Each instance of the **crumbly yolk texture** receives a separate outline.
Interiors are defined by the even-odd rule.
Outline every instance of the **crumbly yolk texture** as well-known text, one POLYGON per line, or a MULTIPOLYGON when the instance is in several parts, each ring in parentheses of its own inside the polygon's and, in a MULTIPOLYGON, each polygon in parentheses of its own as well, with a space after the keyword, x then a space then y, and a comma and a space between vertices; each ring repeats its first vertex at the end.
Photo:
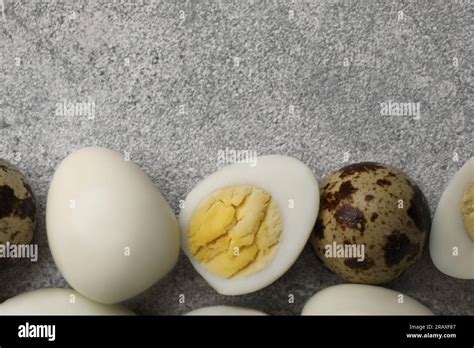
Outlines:
POLYGON ((256 187, 248 185, 241 185, 221 189, 203 200, 194 213, 188 230, 189 244, 190 250, 194 256, 208 271, 224 278, 244 276, 257 272, 265 267, 271 261, 278 246, 282 232, 282 224, 280 212, 277 205, 273 200, 270 194, 256 187))
POLYGON ((467 189, 464 194, 463 201, 463 208, 464 224, 466 231, 470 238, 474 241, 474 183, 471 183, 467 189))

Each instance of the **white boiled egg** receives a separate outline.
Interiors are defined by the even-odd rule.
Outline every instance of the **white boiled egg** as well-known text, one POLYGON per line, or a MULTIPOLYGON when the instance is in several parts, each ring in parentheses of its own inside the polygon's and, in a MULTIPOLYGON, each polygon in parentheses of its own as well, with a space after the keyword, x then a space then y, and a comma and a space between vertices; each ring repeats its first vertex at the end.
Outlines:
POLYGON ((302 311, 302 315, 432 315, 433 313, 425 306, 408 296, 392 290, 377 286, 357 284, 343 284, 332 286, 322 290, 313 295, 305 305, 302 311))
POLYGON ((182 248, 194 267, 211 286, 220 293, 226 295, 239 295, 256 291, 269 285, 285 273, 297 259, 304 247, 310 235, 318 214, 319 204, 319 194, 318 183, 311 169, 295 158, 278 155, 269 155, 257 158, 255 165, 244 163, 231 164, 219 170, 206 178, 189 193, 180 212, 179 221, 182 237, 182 248))
POLYGON ((123 155, 115 151, 98 147, 87 147, 74 152, 65 158, 57 168, 50 185, 47 201, 46 218, 48 241, 55 263, 70 286, 85 296, 95 301, 108 304, 122 302, 144 291, 169 272, 175 265, 179 256, 180 235, 176 218, 170 206, 145 173, 133 162, 125 160, 123 155))
POLYGON ((463 279, 474 279, 474 157, 465 163, 453 177, 448 184, 443 193, 438 204, 434 217, 431 230, 430 243, 430 252, 432 260, 436 267, 442 272, 450 276, 463 279))
POLYGON ((187 313, 186 315, 197 316, 263 316, 268 314, 257 310, 245 308, 230 306, 226 306, 222 305, 220 306, 212 306, 200 308, 187 313))
POLYGON ((105 305, 90 300, 71 289, 47 288, 24 293, 7 300, 0 305, 0 315, 134 315, 134 313, 121 305, 105 305))

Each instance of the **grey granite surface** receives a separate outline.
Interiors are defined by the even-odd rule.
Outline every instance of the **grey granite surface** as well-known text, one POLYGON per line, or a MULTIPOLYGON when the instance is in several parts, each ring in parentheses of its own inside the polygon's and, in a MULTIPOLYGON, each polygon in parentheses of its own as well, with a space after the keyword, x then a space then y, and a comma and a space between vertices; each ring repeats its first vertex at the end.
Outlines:
MULTIPOLYGON (((38 263, 21 262, 0 272, 0 301, 31 289, 67 285, 54 265, 46 237, 44 214, 48 186, 58 162, 75 149, 94 144, 129 153, 131 159, 140 165, 178 213, 179 201, 203 178, 218 168, 217 151, 227 148, 256 150, 260 155, 274 153, 295 156, 309 165, 320 179, 342 165, 347 152, 350 162, 372 160, 394 165, 414 178, 427 196, 433 213, 447 180, 474 154, 473 125, 473 48, 472 1, 223 1, 0 1, 0 157, 17 164, 28 177, 39 200, 40 218, 34 240, 41 247, 38 263), (421 103, 419 115, 383 115, 383 102, 421 103), (91 105, 91 115, 63 113, 57 104, 65 102, 91 105)), ((273 285, 250 295, 228 297, 217 294, 194 270, 183 254, 171 275, 126 305, 141 314, 180 314, 206 305, 229 304, 251 307, 273 314, 299 314, 306 300, 318 290, 343 282, 323 267, 308 245, 294 266, 273 285), (295 295, 295 304, 288 303, 289 294, 295 295), (180 293, 185 295, 185 304, 178 303, 180 293)), ((436 270, 427 251, 419 264, 385 287, 406 293, 430 307, 436 314, 474 314, 474 281, 454 279, 436 270)))

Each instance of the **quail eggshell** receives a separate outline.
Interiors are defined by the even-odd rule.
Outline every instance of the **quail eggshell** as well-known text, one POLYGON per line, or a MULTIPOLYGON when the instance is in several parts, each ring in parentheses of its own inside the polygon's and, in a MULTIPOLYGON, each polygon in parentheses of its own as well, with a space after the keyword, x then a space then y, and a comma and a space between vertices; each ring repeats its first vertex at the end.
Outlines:
POLYGON ((332 286, 322 290, 313 295, 305 305, 302 311, 302 315, 433 315, 432 311, 428 308, 414 299, 408 296, 392 290, 377 286, 358 284, 342 284, 340 285, 332 286))
POLYGON ((11 298, 0 304, 0 315, 132 315, 135 313, 120 305, 107 305, 98 303, 90 300, 75 291, 71 289, 53 288, 47 288, 31 291, 11 298))
POLYGON ((357 283, 376 284, 386 283, 398 277, 420 259, 428 239, 431 221, 428 203, 420 188, 406 175, 393 167, 373 162, 363 162, 346 166, 332 174, 322 182, 320 211, 311 240, 313 246, 324 265, 346 281, 357 283), (360 246, 360 250, 364 249, 363 257, 357 258, 352 255, 337 256, 326 253, 332 245, 341 246, 360 246))
POLYGON ((31 242, 36 224, 37 215, 36 200, 30 185, 25 177, 17 167, 6 161, 0 159, 0 244, 10 243, 13 244, 27 244, 31 242))
POLYGON ((55 263, 70 286, 85 296, 95 301, 108 304, 117 303, 128 299, 144 291, 168 273, 176 264, 179 254, 180 236, 176 218, 170 206, 145 173, 133 162, 125 160, 123 155, 115 151, 98 147, 88 147, 79 150, 66 157, 57 168, 50 185, 47 201, 46 218, 48 240, 55 263))

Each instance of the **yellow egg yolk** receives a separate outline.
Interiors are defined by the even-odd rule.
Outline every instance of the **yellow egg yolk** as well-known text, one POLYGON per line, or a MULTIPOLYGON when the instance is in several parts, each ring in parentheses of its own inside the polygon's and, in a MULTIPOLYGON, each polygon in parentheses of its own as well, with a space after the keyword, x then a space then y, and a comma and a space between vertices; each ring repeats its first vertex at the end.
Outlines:
POLYGON ((470 238, 474 241, 474 183, 471 184, 467 189, 464 194, 463 201, 463 209, 462 207, 464 218, 464 224, 466 231, 470 238))
POLYGON ((249 275, 263 269, 273 257, 278 245, 282 231, 282 224, 280 212, 270 194, 258 188, 248 185, 241 185, 221 189, 203 200, 194 213, 188 230, 189 244, 189 249, 198 261, 202 263, 208 271, 225 278, 249 275))

